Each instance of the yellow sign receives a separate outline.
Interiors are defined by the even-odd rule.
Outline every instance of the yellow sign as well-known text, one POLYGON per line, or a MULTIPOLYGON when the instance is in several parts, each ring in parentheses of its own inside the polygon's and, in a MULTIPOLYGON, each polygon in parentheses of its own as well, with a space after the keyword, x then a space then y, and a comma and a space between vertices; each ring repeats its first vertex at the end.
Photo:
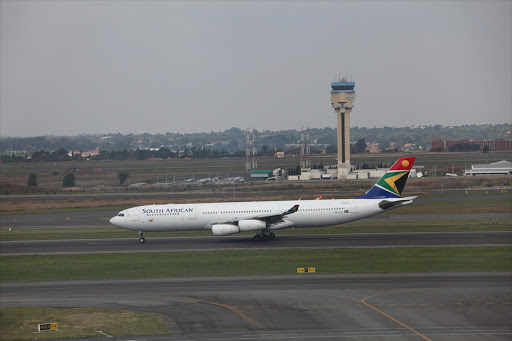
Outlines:
POLYGON ((313 267, 307 267, 305 268, 297 268, 297 273, 313 273, 315 272, 315 268, 313 267))
POLYGON ((38 331, 54 330, 58 330, 58 323, 47 323, 43 324, 38 324, 38 331))

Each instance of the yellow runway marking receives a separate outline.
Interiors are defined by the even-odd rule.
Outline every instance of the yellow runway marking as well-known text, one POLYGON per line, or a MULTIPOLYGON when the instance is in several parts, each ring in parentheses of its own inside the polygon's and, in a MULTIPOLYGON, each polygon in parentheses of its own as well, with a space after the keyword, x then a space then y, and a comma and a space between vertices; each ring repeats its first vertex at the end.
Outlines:
POLYGON ((266 329, 261 324, 254 320, 249 317, 240 311, 231 306, 224 304, 216 302, 209 301, 191 298, 178 297, 160 296, 139 296, 137 297, 150 298, 160 298, 171 299, 196 302, 208 304, 225 308, 231 311, 244 319, 250 323, 261 329, 266 329))
POLYGON ((392 320, 408 329, 421 337, 426 340, 433 341, 424 335, 418 332, 412 328, 398 320, 389 315, 378 309, 366 302, 364 301, 368 298, 366 298, 361 301, 364 303, 364 304, 378 312, 383 315, 391 319, 392 320))
POLYGON ((408 329, 414 333, 420 336, 424 339, 429 341, 433 341, 432 340, 410 327, 398 320, 378 309, 372 305, 366 302, 367 299, 377 296, 384 295, 384 294, 369 296, 360 300, 352 297, 335 295, 331 294, 319 294, 322 295, 337 297, 348 299, 359 302, 363 303, 357 305, 364 305, 371 308, 372 309, 385 316, 397 323, 408 329))
POLYGON ((166 297, 164 298, 191 301, 202 303, 223 307, 231 311, 257 327, 261 329, 265 329, 262 325, 249 317, 238 310, 228 305, 220 303, 209 301, 197 299, 190 298, 170 297, 166 297))

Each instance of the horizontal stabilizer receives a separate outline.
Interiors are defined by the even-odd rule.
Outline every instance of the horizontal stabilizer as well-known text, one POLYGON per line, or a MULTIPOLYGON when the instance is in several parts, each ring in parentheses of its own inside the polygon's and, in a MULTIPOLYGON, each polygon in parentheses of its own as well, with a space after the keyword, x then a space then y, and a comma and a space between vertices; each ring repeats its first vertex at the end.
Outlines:
POLYGON ((384 210, 399 206, 400 206, 412 203, 413 199, 417 198, 416 197, 415 195, 414 197, 410 197, 394 199, 389 199, 383 200, 379 203, 379 207, 384 210))

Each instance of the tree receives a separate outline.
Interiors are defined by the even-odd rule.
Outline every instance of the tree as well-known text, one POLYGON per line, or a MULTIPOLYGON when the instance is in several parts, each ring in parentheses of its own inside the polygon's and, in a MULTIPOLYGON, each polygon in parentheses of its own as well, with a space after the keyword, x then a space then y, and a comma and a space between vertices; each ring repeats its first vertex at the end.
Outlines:
POLYGON ((337 145, 330 145, 326 147, 326 153, 330 154, 334 153, 337 153, 337 145))
POLYGON ((366 142, 364 138, 361 138, 360 140, 359 138, 355 144, 356 153, 364 153, 366 149, 366 142))
POLYGON ((486 145, 484 146, 482 151, 484 152, 482 153, 488 153, 489 149, 489 147, 490 146, 486 145))
POLYGON ((53 161, 66 161, 72 159, 70 158, 68 150, 64 149, 65 148, 61 148, 51 153, 50 158, 53 161))
POLYGON ((30 173, 28 180, 27 185, 33 187, 37 187, 37 177, 36 173, 30 173))
POLYGON ((269 149, 267 145, 263 145, 261 149, 260 154, 267 156, 268 152, 269 154, 269 149))
POLYGON ((63 187, 74 187, 76 184, 76 180, 74 174, 70 173, 69 173, 65 175, 63 179, 63 187))
POLYGON ((118 178, 120 182, 121 185, 123 185, 129 176, 129 173, 124 172, 120 172, 119 174, 118 172, 118 178))

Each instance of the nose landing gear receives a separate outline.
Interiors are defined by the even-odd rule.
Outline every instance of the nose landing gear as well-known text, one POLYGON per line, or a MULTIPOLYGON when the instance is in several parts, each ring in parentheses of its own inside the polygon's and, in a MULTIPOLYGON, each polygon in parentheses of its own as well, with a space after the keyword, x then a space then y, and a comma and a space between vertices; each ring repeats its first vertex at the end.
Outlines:
POLYGON ((141 242, 141 244, 145 242, 145 238, 143 236, 143 231, 139 231, 139 237, 140 235, 139 242, 140 244, 141 242))

